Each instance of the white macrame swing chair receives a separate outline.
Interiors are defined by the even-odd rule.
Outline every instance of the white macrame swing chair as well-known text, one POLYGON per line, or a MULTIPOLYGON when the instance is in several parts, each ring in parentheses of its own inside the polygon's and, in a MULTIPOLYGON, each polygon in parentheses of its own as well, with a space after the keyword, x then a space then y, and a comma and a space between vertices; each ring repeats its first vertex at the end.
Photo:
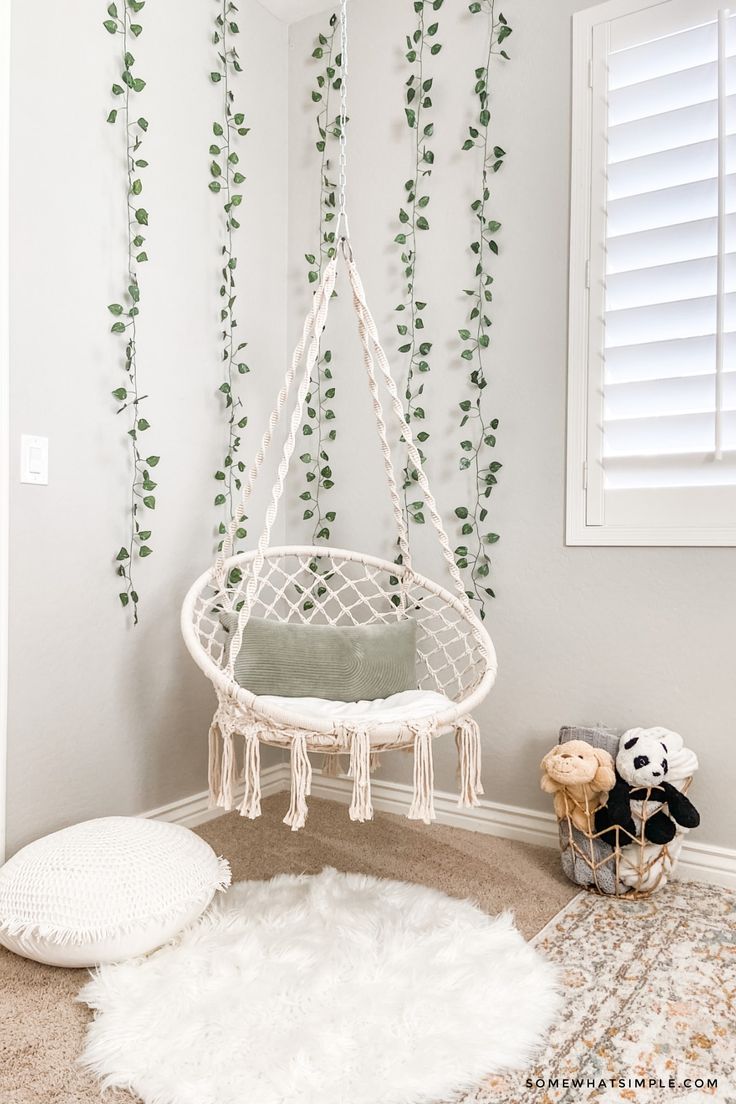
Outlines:
POLYGON ((261 814, 260 744, 291 749, 291 803, 283 822, 296 831, 305 824, 312 774, 309 751, 325 754, 323 773, 339 773, 339 756, 348 755, 353 787, 349 818, 362 822, 373 818, 370 777, 379 752, 400 749, 414 751, 413 801, 407 816, 428 823, 434 819, 432 738, 454 733, 458 751, 459 805, 474 806, 482 793, 480 735, 471 711, 486 697, 495 679, 497 667, 493 642, 470 605, 365 296, 350 244, 345 207, 345 145, 347 58, 346 0, 341 1, 342 80, 340 142, 340 201, 335 240, 339 247, 326 265, 259 448, 243 484, 240 508, 235 511, 214 565, 196 580, 184 600, 181 621, 184 640, 196 663, 214 684, 218 703, 209 734, 209 788, 211 805, 232 810, 237 787, 244 785, 240 814, 252 820, 261 814), (341 255, 347 271, 393 510, 401 561, 397 563, 359 552, 324 546, 270 546, 270 539, 317 359, 341 255), (438 694, 431 711, 409 721, 374 706, 364 715, 341 719, 300 711, 299 699, 266 700, 235 681, 234 666, 250 616, 300 624, 352 626, 393 622, 411 616, 416 624, 418 689, 438 694), (398 433, 417 478, 454 587, 455 594, 415 571, 380 399, 376 369, 387 390, 398 433), (301 366, 296 399, 257 549, 233 555, 234 537, 301 366), (228 635, 222 624, 223 613, 237 613, 237 628, 228 635))

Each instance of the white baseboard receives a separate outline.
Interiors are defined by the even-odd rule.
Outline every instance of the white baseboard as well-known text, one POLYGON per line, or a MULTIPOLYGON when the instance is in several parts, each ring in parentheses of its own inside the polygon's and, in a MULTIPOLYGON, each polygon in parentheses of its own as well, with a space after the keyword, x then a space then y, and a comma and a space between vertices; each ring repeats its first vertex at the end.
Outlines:
MULTIPOLYGON (((435 809, 438 823, 463 829, 555 848, 559 845, 556 821, 552 813, 503 804, 483 799, 477 808, 458 808, 456 795, 445 791, 435 791, 435 809)), ((699 881, 736 889, 736 850, 685 840, 677 872, 680 879, 699 881)), ((222 810, 209 808, 207 791, 148 812, 149 817, 193 827, 222 814, 222 810)), ((373 778, 372 783, 373 805, 377 811, 406 815, 411 801, 411 786, 373 778)), ((352 785, 350 779, 328 777, 315 770, 313 775, 312 796, 347 804, 351 801, 352 785)), ((262 773, 262 791, 264 798, 289 789, 289 764, 283 763, 265 768, 262 773)))
MULTIPOLYGON (((208 791, 206 790, 142 814, 147 817, 192 828, 224 814, 222 808, 210 808, 208 791)), ((286 763, 277 763, 262 770, 261 775, 262 796, 266 798, 289 788, 289 769, 286 763)), ((233 792, 236 803, 242 794, 242 786, 233 792)))

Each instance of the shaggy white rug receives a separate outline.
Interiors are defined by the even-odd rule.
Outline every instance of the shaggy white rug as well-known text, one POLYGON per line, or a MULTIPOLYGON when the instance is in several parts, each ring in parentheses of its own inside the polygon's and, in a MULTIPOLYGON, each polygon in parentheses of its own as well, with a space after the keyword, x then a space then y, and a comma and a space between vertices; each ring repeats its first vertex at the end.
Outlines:
POLYGON ((524 941, 507 913, 492 919, 475 906, 424 887, 327 869, 315 876, 280 876, 269 882, 240 882, 219 898, 202 918, 174 942, 148 957, 100 969, 79 996, 95 1010, 82 1061, 110 1086, 129 1088, 149 1104, 429 1104, 476 1085, 483 1075, 519 1067, 530 1059, 559 1008, 555 969, 524 941))

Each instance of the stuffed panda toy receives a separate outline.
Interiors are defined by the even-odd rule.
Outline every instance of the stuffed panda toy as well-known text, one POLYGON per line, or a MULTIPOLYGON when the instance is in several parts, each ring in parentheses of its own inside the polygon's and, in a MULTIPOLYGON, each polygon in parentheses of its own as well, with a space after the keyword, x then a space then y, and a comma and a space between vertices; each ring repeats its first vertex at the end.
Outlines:
POLYGON ((596 833, 603 833, 599 838, 613 847, 627 843, 640 836, 643 824, 644 836, 649 842, 661 845, 672 841, 679 827, 686 829, 697 827, 700 822, 699 814, 690 801, 672 782, 682 782, 698 768, 697 758, 693 752, 683 747, 683 740, 678 734, 662 728, 642 729, 630 729, 622 736, 616 762, 616 783, 609 793, 606 805, 595 812, 596 833), (670 814, 664 811, 665 804, 670 814))

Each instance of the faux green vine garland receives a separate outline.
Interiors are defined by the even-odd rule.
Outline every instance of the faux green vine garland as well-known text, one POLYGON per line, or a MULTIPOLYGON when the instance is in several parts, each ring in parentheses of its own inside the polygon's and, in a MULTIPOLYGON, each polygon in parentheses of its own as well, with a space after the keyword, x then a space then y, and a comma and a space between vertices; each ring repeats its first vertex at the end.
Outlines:
MULTIPOLYGON (((395 309, 403 315, 396 328, 403 341, 398 351, 408 357, 405 392, 407 421, 426 419, 425 407, 419 403, 424 391, 424 381, 415 386, 415 377, 430 371, 429 356, 433 344, 423 335, 426 302, 418 298, 416 293, 418 236, 430 227, 425 212, 430 202, 430 195, 426 186, 434 163, 434 154, 427 141, 434 134, 434 123, 425 114, 432 106, 431 91, 434 79, 426 73, 427 54, 435 57, 443 46, 435 39, 440 25, 436 21, 428 23, 426 17, 429 9, 437 13, 444 0, 411 0, 417 18, 414 30, 406 38, 406 58, 412 69, 406 84, 404 113, 407 125, 413 133, 413 175, 404 185, 404 204, 399 211, 400 230, 394 240, 400 246, 405 282, 405 298, 395 309)), ((423 500, 409 502, 409 490, 417 483, 418 473, 407 463, 404 469, 403 485, 406 516, 421 525, 425 521, 423 500)), ((425 456, 421 446, 429 439, 429 432, 423 429, 415 434, 423 464, 425 456)))
MULTIPOLYGON (((234 233, 241 226, 234 212, 242 204, 243 195, 235 190, 245 179, 239 168, 239 156, 235 148, 236 137, 248 135, 244 114, 234 110, 234 94, 230 87, 230 74, 243 72, 236 49, 230 43, 231 37, 239 34, 239 27, 234 18, 238 9, 230 0, 216 0, 218 10, 212 39, 217 51, 218 67, 210 73, 210 81, 222 88, 222 115, 212 126, 214 141, 209 145, 210 163, 209 190, 223 199, 224 232, 220 250, 222 261, 219 284, 221 336, 221 361, 224 366, 224 378, 218 389, 225 416, 226 444, 222 468, 216 471, 214 478, 221 487, 214 499, 215 507, 225 507, 225 520, 220 520, 218 552, 235 508, 235 494, 240 491, 245 464, 238 457, 241 443, 240 433, 247 424, 247 416, 242 413, 243 405, 237 389, 237 377, 251 371, 242 358, 247 341, 236 342, 237 317, 235 311, 236 294, 235 273, 238 262, 234 249, 234 233)), ((235 540, 246 538, 245 517, 239 517, 235 540)))
POLYGON ((132 19, 144 6, 145 0, 121 0, 122 11, 112 2, 107 8, 108 19, 102 24, 110 34, 121 36, 122 59, 121 84, 112 84, 112 94, 121 105, 112 108, 106 119, 112 125, 120 118, 124 127, 126 144, 127 217, 127 281, 123 301, 109 304, 108 309, 115 319, 110 332, 123 337, 126 384, 118 387, 111 393, 118 403, 117 414, 127 414, 129 421, 127 436, 130 444, 131 466, 130 506, 128 516, 128 537, 116 556, 117 574, 123 582, 119 597, 122 607, 132 607, 134 625, 138 622, 139 595, 134 580, 137 558, 147 558, 152 552, 151 530, 142 528, 139 519, 142 511, 154 511, 156 504, 155 491, 157 484, 152 480, 150 472, 160 461, 157 455, 142 456, 140 438, 151 426, 141 412, 146 396, 140 392, 137 341, 137 321, 140 311, 140 287, 137 268, 148 260, 141 228, 148 226, 148 211, 139 204, 143 188, 140 173, 149 164, 140 155, 144 135, 149 127, 144 116, 135 117, 131 98, 144 90, 146 81, 133 75, 135 60, 128 46, 141 35, 143 27, 132 19))
MULTIPOLYGON (((333 114, 332 93, 340 90, 342 58, 336 50, 338 22, 334 13, 329 20, 329 31, 320 34, 310 57, 324 63, 317 75, 311 94, 312 103, 319 105, 316 116, 318 138, 315 144, 320 157, 319 220, 318 248, 316 252, 305 254, 309 284, 316 284, 321 277, 324 266, 335 254, 335 234, 330 225, 337 218, 336 184, 331 178, 330 146, 339 141, 341 126, 340 112, 333 114)), ((311 448, 299 456, 305 467, 306 489, 299 495, 304 505, 303 520, 313 522, 312 540, 330 540, 330 526, 337 517, 335 509, 322 511, 322 492, 332 490, 334 486, 333 472, 327 446, 336 440, 335 411, 331 404, 336 395, 332 367, 332 351, 320 348, 306 402, 307 416, 301 430, 311 448)))
POLYGON ((484 64, 475 70, 475 92, 478 102, 478 121, 470 127, 462 149, 479 151, 480 178, 478 194, 470 206, 477 225, 476 235, 470 246, 475 259, 473 287, 464 290, 471 303, 467 325, 458 331, 464 346, 460 355, 470 368, 468 382, 472 397, 459 402, 462 431, 460 468, 471 472, 470 500, 455 507, 455 514, 461 523, 461 543, 455 550, 457 566, 466 571, 470 582, 467 596, 478 603, 481 618, 485 618, 485 599, 496 596, 487 581, 492 566, 487 549, 499 540, 499 535, 487 529, 488 508, 487 503, 497 482, 497 473, 502 466, 500 462, 489 459, 489 454, 496 446, 497 418, 489 418, 485 409, 484 400, 487 383, 485 357, 490 344, 491 311, 493 277, 489 269, 490 255, 498 255, 497 235, 502 225, 488 214, 490 197, 489 176, 501 169, 506 155, 504 149, 490 142, 489 79, 493 55, 509 60, 508 53, 500 46, 513 31, 502 14, 495 16, 495 0, 479 0, 469 5, 470 13, 486 16, 488 46, 484 64))

